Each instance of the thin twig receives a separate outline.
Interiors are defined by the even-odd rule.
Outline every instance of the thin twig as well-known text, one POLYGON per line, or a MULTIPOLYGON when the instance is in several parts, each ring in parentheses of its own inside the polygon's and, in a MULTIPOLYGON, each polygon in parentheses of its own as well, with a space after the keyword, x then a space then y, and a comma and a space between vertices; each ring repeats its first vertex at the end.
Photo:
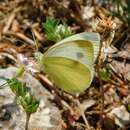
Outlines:
POLYGON ((32 28, 32 31, 35 35, 38 40, 44 42, 45 40, 43 36, 35 29, 37 28, 32 28))
POLYGON ((91 128, 85 115, 84 111, 82 110, 80 101, 78 99, 76 100, 77 104, 81 110, 81 115, 84 121, 87 128, 87 130, 91 130, 91 128))
POLYGON ((3 33, 6 33, 9 29, 16 15, 15 13, 12 13, 9 18, 8 21, 7 23, 6 21, 6 25, 3 30, 3 33))
MULTIPOLYGON (((104 114, 104 90, 103 83, 100 77, 100 68, 101 68, 103 63, 103 59, 101 57, 102 53, 100 48, 100 52, 98 56, 98 62, 96 66, 96 70, 99 80, 100 86, 100 90, 102 98, 102 106, 101 111, 100 120, 101 126, 103 126, 103 122, 102 118, 104 114)), ((101 49, 103 46, 103 44, 101 44, 101 49)))
POLYGON ((99 79, 100 87, 100 91, 102 99, 102 106, 100 116, 100 122, 101 128, 103 126, 104 122, 103 123, 103 118, 102 118, 104 114, 104 90, 103 83, 100 77, 99 70, 101 68, 101 64, 98 64, 96 69, 99 79))
POLYGON ((25 130, 28 130, 29 120, 31 115, 27 113, 26 114, 26 119, 25 130))
POLYGON ((11 31, 8 31, 3 34, 7 35, 11 35, 19 38, 32 45, 34 45, 34 41, 28 37, 23 34, 19 32, 16 33, 11 31))
POLYGON ((68 103, 69 99, 67 96, 60 94, 60 93, 57 88, 54 87, 51 81, 46 78, 47 77, 42 74, 38 74, 37 73, 36 78, 40 80, 44 87, 46 87, 52 94, 53 92, 53 95, 57 96, 55 98, 59 101, 58 104, 59 105, 63 105, 62 108, 64 105, 66 107, 66 105, 65 105, 64 104, 63 101, 67 102, 65 103, 68 104, 67 101, 68 103))
POLYGON ((3 29, 3 34, 7 32, 11 26, 12 23, 15 17, 17 12, 21 11, 23 9, 20 7, 16 9, 15 9, 9 17, 9 18, 6 23, 5 27, 3 29))

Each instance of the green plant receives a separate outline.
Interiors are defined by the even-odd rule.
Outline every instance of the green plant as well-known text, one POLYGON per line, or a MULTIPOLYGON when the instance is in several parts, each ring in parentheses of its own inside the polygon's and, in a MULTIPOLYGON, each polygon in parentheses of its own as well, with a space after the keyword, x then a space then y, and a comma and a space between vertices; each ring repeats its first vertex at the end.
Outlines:
POLYGON ((45 31, 45 35, 47 39, 47 40, 55 42, 59 41, 67 37, 73 35, 71 34, 75 34, 71 31, 70 27, 69 27, 65 24, 60 24, 60 21, 55 19, 49 18, 50 17, 47 18, 45 23, 43 23, 43 26, 45 31))
POLYGON ((32 95, 30 93, 26 93, 25 96, 19 96, 20 105, 22 105, 22 106, 26 112, 26 113, 30 114, 36 112, 37 109, 39 105, 39 101, 32 95))
POLYGON ((16 95, 16 98, 19 104, 20 105, 22 106, 26 113, 26 121, 25 130, 28 130, 28 125, 30 117, 32 113, 36 112, 37 109, 39 105, 39 102, 34 96, 29 93, 27 88, 26 84, 25 84, 20 81, 15 77, 14 77, 10 79, 6 79, 6 83, 0 86, 0 88, 1 88, 6 85, 8 84, 13 93, 16 95))
POLYGON ((28 125, 31 114, 36 112, 36 111, 39 106, 39 101, 32 95, 30 93, 26 93, 26 95, 24 96, 20 96, 19 98, 19 102, 20 104, 24 109, 26 113, 26 121, 25 130, 28 130, 28 125))
POLYGON ((26 92, 26 85, 21 82, 16 78, 10 78, 12 79, 7 79, 7 82, 10 87, 13 93, 14 92, 16 95, 17 96, 25 96, 26 92))
POLYGON ((101 79, 101 80, 106 81, 108 81, 109 80, 111 75, 108 69, 106 68, 102 68, 100 69, 99 70, 99 75, 101 79))

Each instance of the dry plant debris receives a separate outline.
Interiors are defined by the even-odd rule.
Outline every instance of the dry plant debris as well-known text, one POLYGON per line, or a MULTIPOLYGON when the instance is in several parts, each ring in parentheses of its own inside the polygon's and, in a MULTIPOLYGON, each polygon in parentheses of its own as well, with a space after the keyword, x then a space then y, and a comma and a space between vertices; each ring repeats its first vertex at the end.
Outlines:
MULTIPOLYGON (((91 130, 130 130, 130 31, 129 27, 130 13, 130 1, 128 0, 75 0, 35 0, 31 1, 23 0, 1 0, 0 3, 0 84, 4 83, 2 77, 12 77, 17 68, 19 68, 23 63, 25 67, 29 71, 25 73, 26 76, 21 78, 24 83, 25 81, 35 94, 40 100, 40 106, 37 112, 32 115, 29 125, 29 130, 87 130, 83 117, 87 119, 89 128, 91 130), (81 105, 77 106, 77 102, 74 97, 55 88, 54 83, 48 79, 48 75, 41 73, 35 62, 34 53, 39 50, 39 51, 44 52, 56 42, 47 40, 43 24, 46 20, 47 17, 60 20, 60 24, 64 23, 75 33, 86 31, 99 33, 101 37, 101 41, 102 45, 98 61, 96 62, 95 67, 96 73, 90 88, 80 95, 78 99, 81 105), (99 76, 98 69, 104 70, 104 67, 107 71, 103 73, 105 78, 107 72, 110 74, 107 80, 99 76), (82 110, 85 114, 82 117, 82 110), (29 72, 33 70, 33 74, 29 72)), ((25 119, 25 115, 22 110, 17 107, 14 101, 15 97, 8 87, 3 88, 5 89, 0 89, 0 130, 5 130, 9 129, 16 130, 24 130, 25 119)))

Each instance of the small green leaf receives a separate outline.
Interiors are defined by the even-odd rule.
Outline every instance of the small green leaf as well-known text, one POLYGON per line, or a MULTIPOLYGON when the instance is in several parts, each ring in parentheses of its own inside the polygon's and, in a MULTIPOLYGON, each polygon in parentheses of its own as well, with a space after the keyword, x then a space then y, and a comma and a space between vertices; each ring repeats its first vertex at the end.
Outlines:
POLYGON ((7 82, 13 92, 18 96, 24 96, 26 92, 26 88, 25 84, 24 84, 17 79, 15 78, 11 78, 13 79, 8 79, 7 82))
POLYGON ((22 76, 25 71, 25 70, 24 66, 19 66, 21 67, 17 69, 19 70, 16 71, 15 77, 19 77, 22 76))
POLYGON ((100 68, 99 74, 100 78, 104 81, 108 81, 110 78, 111 75, 108 70, 109 69, 103 68, 101 70, 100 68))
POLYGON ((57 19, 47 18, 45 23, 43 23, 43 26, 45 30, 45 35, 47 39, 47 40, 55 42, 59 41, 67 37, 72 35, 73 33, 70 28, 71 27, 69 27, 65 24, 60 24, 60 21, 56 20, 57 19))
POLYGON ((39 106, 39 101, 38 100, 34 98, 35 97, 30 94, 30 93, 26 93, 26 95, 24 97, 20 96, 19 99, 20 103, 26 112, 27 113, 31 113, 29 114, 36 112, 36 111, 39 106))

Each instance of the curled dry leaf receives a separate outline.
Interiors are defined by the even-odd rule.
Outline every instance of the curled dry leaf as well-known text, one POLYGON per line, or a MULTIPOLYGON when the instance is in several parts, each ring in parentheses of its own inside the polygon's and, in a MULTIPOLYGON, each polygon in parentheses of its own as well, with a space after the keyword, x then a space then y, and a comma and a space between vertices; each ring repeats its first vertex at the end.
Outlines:
POLYGON ((108 115, 111 117, 115 120, 115 124, 119 126, 120 127, 124 127, 124 126, 129 124, 130 122, 130 115, 126 109, 124 105, 117 107, 112 110, 108 115))

